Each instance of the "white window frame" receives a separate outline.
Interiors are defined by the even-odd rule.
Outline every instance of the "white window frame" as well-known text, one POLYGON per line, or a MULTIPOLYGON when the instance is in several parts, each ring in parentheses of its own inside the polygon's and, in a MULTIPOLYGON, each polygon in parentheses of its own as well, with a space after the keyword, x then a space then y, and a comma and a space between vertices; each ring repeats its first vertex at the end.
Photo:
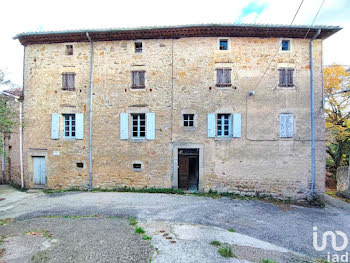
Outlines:
POLYGON ((146 118, 147 114, 145 113, 131 113, 131 136, 129 136, 133 139, 141 140, 145 140, 146 138, 146 118), (141 119, 141 115, 144 115, 144 136, 141 136, 141 119), (137 116, 137 123, 135 127, 134 125, 134 116, 137 116), (137 136, 134 136, 134 127, 138 128, 137 129, 136 132, 137 132, 137 136))
POLYGON ((216 116, 216 137, 219 138, 228 138, 232 137, 232 114, 230 113, 217 113, 216 116), (225 135, 224 133, 226 129, 222 127, 226 126, 227 125, 228 127, 228 135, 225 135), (223 123, 226 120, 225 115, 228 115, 228 122, 227 124, 223 123), (221 135, 219 135, 219 121, 220 123, 220 131, 221 135), (221 116, 221 118, 218 117, 221 116))
POLYGON ((74 114, 68 113, 70 114, 62 114, 63 118, 63 138, 68 139, 75 139, 76 137, 76 115, 74 114), (68 132, 68 135, 66 135, 66 132, 68 132), (68 122, 68 125, 67 124, 66 122, 68 122), (67 126, 68 127, 68 131, 67 128, 67 126), (67 118, 68 116, 68 120, 67 118), (74 132, 74 136, 73 134, 74 132))

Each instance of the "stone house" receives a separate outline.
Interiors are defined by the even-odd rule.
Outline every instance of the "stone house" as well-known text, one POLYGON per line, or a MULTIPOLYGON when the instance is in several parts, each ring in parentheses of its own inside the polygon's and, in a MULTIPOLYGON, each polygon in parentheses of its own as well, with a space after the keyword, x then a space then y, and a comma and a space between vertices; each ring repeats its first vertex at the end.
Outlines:
POLYGON ((313 42, 314 88, 316 192, 324 193, 325 161, 325 150, 322 75, 322 41, 338 31, 340 27, 321 27, 262 25, 194 25, 186 26, 24 33, 16 36, 25 48, 24 67, 24 92, 23 113, 24 126, 23 149, 24 183, 27 188, 40 187, 57 189, 74 187, 89 188, 136 187, 176 188, 204 191, 213 190, 246 194, 270 194, 277 197, 303 198, 310 193, 311 177, 310 98, 310 39, 319 34, 313 42))

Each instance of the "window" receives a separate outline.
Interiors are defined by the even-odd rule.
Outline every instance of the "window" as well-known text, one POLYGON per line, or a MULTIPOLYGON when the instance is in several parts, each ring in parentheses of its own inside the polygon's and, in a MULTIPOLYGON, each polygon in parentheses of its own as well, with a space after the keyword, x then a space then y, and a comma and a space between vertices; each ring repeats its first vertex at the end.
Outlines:
POLYGON ((63 73, 62 76, 62 88, 63 90, 67 90, 71 91, 75 90, 75 73, 63 73))
POLYGON ((145 71, 132 71, 132 88, 135 89, 141 89, 145 88, 145 71))
POLYGON ((220 137, 229 137, 231 134, 231 114, 218 114, 217 117, 217 136, 220 137))
POLYGON ((76 162, 76 167, 80 168, 84 168, 84 163, 80 162, 78 162, 77 164, 76 162))
POLYGON ((228 50, 228 40, 226 39, 220 39, 219 45, 219 49, 222 50, 228 50))
POLYGON ((66 50, 65 54, 68 55, 73 55, 73 45, 66 45, 66 50))
POLYGON ((135 138, 145 138, 145 118, 145 114, 131 114, 132 118, 132 137, 135 138))
POLYGON ((294 86, 293 75, 294 69, 292 68, 279 68, 279 87, 292 87, 294 86))
POLYGON ((135 42, 135 53, 142 53, 142 42, 135 42))
POLYGON ((76 134, 76 127, 75 114, 63 114, 64 120, 64 137, 67 138, 75 138, 76 134))
POLYGON ((290 49, 290 41, 288 40, 282 40, 281 45, 281 50, 284 51, 289 51, 290 49))
POLYGON ((284 114, 280 114, 280 137, 283 138, 290 138, 294 137, 294 114, 288 113, 282 113, 284 114))
POLYGON ((231 82, 231 69, 224 68, 226 69, 216 69, 217 75, 217 81, 216 86, 219 87, 230 87, 232 85, 231 82))
POLYGON ((183 114, 184 127, 193 127, 194 125, 194 114, 183 114))

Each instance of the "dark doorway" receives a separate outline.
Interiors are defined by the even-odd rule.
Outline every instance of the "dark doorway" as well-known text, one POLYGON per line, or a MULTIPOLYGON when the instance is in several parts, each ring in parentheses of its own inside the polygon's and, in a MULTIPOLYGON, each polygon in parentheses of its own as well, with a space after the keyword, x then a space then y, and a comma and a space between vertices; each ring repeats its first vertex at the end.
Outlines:
POLYGON ((178 152, 178 188, 181 189, 194 191, 198 191, 199 173, 199 149, 179 149, 178 152))

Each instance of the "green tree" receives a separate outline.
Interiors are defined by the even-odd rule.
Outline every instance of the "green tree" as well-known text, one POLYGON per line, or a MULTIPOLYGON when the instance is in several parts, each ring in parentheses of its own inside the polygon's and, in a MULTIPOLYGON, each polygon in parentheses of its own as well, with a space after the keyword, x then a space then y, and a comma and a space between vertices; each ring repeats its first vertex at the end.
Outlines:
POLYGON ((346 92, 349 88, 350 73, 344 67, 337 65, 332 65, 324 69, 324 77, 325 99, 326 105, 325 109, 326 119, 326 137, 327 141, 326 146, 326 150, 328 155, 327 164, 328 171, 334 176, 338 167, 348 165, 350 146, 350 100, 349 102, 350 92, 346 92))

